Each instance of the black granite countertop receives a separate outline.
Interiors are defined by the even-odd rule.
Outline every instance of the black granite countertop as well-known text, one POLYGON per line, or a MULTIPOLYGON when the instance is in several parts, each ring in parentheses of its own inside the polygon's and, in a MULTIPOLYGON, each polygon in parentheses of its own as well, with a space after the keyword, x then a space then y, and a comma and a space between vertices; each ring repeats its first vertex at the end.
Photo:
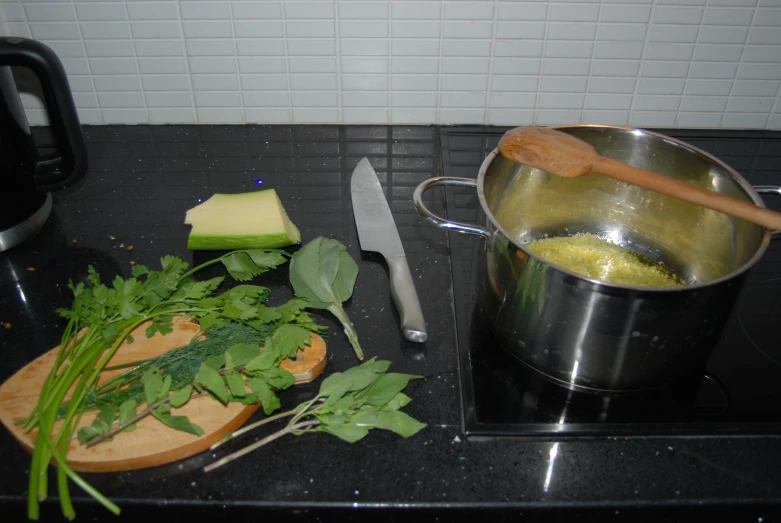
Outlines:
MULTIPOLYGON (((131 261, 152 265, 164 254, 174 254, 192 263, 194 254, 186 249, 185 211, 216 192, 238 192, 274 187, 306 241, 321 234, 343 241, 361 268, 356 289, 346 307, 368 355, 393 360, 395 370, 426 376, 408 387, 414 402, 405 410, 430 426, 409 440, 378 432, 353 445, 320 433, 288 438, 207 475, 200 469, 210 456, 198 456, 162 467, 127 473, 84 475, 93 484, 123 508, 123 518, 136 519, 154 514, 168 521, 188 520, 197 515, 232 517, 282 516, 304 521, 368 519, 391 521, 413 514, 446 520, 485 516, 485 509, 497 510, 489 519, 565 517, 568 521, 621 519, 667 521, 704 513, 717 519, 756 521, 775 513, 781 500, 781 437, 620 438, 566 439, 516 438, 466 440, 462 434, 450 268, 445 232, 428 225, 413 211, 411 192, 423 180, 440 174, 439 130, 435 127, 241 126, 110 126, 86 128, 90 161, 89 174, 75 186, 56 193, 54 214, 38 239, 2 255, 5 271, 0 282, 0 320, 12 326, 0 330, 0 380, 5 380, 25 364, 57 344, 63 324, 52 310, 69 304, 66 279, 82 277, 89 263, 103 273, 129 275, 131 261), (368 157, 380 176, 401 234, 429 326, 429 341, 421 346, 402 340, 389 293, 387 269, 381 257, 359 251, 349 195, 350 172, 363 155, 368 157)), ((6 522, 25 519, 28 455, 4 429, 0 433, 0 502, 6 522)), ((329 315, 316 316, 329 330, 329 362, 325 373, 343 370, 357 363, 338 325, 329 315)), ((273 304, 290 298, 286 268, 261 276, 261 283, 271 288, 273 304)), ((79 520, 110 519, 104 509, 72 487, 79 520)), ((283 392, 283 407, 292 406, 311 395, 317 383, 283 392)), ((55 519, 60 513, 56 499, 43 504, 43 520, 55 519)), ((444 211, 442 196, 429 201, 434 210, 444 211)), ((209 258, 197 252, 196 261, 209 258)))

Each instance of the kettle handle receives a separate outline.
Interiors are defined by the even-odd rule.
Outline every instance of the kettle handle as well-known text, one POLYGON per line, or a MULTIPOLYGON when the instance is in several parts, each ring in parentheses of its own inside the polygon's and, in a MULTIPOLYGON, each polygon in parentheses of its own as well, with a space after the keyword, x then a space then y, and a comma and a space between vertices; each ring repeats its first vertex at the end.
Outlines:
POLYGON ((0 64, 26 67, 32 70, 39 79, 42 88, 51 125, 61 151, 61 158, 43 160, 37 164, 34 176, 36 189, 47 191, 54 190, 70 185, 82 178, 87 169, 87 153, 85 140, 64 68, 54 51, 43 43, 34 40, 17 37, 0 37, 0 64))

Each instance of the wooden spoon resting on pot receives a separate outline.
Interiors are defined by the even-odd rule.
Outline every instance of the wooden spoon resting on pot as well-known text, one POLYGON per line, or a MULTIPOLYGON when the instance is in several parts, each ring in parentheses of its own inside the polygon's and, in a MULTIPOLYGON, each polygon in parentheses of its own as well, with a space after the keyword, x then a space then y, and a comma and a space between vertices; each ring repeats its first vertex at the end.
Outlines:
POLYGON ((722 194, 707 190, 599 155, 591 145, 571 135, 554 129, 530 126, 512 129, 503 136, 499 143, 499 152, 504 156, 522 164, 564 177, 575 177, 582 176, 595 172, 611 178, 686 201, 761 225, 774 230, 781 230, 781 213, 768 210, 722 194))

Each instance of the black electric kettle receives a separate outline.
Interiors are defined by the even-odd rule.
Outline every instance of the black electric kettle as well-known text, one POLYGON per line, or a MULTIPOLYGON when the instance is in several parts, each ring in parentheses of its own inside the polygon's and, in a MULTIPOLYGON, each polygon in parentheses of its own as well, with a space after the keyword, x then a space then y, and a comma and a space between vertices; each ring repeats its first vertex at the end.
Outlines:
POLYGON ((8 250, 36 234, 47 220, 52 209, 52 199, 49 191, 60 189, 74 183, 83 177, 87 169, 87 155, 84 137, 66 75, 60 60, 48 46, 34 40, 15 37, 0 37, 0 251, 8 250), (36 148, 10 66, 27 67, 39 78, 58 153, 48 156, 41 156, 36 148))

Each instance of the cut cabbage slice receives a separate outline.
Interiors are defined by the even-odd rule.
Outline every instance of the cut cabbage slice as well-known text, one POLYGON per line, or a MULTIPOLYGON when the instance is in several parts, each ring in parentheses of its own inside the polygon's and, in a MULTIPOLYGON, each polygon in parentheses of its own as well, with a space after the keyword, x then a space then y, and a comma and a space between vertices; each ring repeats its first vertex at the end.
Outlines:
POLYGON ((226 250, 256 248, 280 248, 301 242, 300 232, 288 217, 282 204, 274 189, 234 194, 215 194, 206 201, 187 211, 184 224, 193 225, 188 238, 188 250, 226 250))

